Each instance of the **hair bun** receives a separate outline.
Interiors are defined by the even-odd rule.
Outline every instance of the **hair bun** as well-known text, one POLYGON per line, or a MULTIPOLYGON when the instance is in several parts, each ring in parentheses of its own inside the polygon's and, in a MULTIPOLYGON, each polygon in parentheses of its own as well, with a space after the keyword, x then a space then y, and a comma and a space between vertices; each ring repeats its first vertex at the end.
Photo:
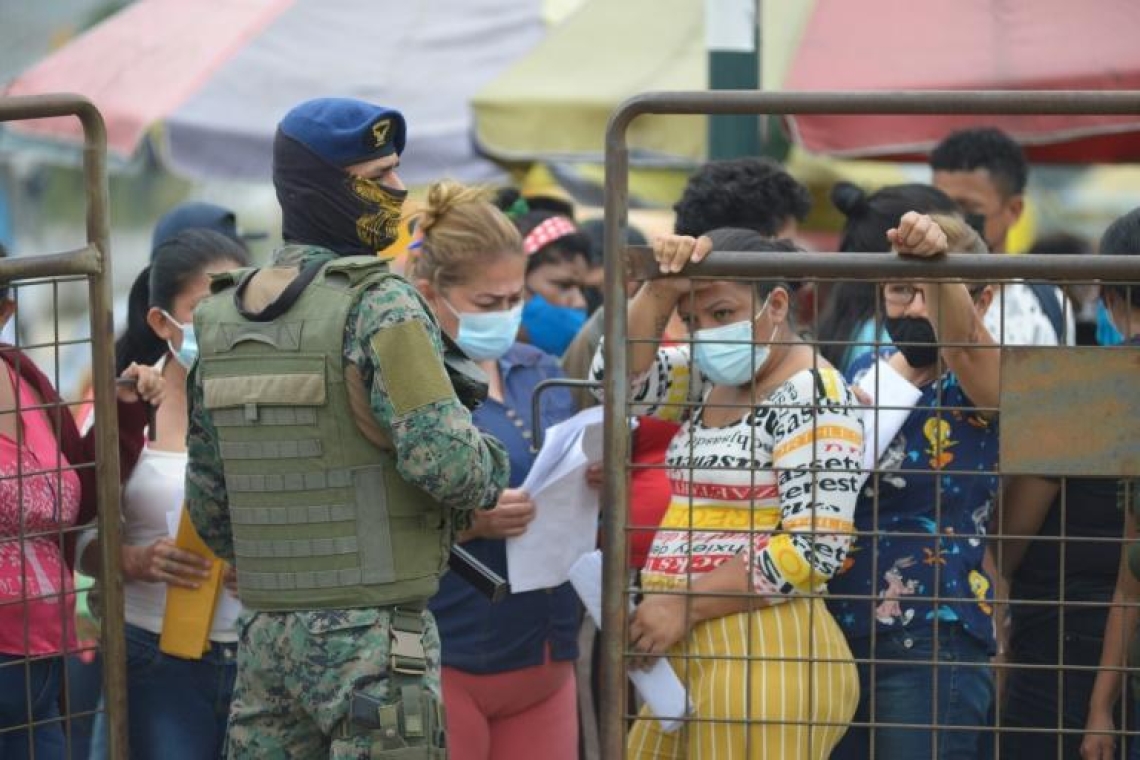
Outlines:
POLYGON ((847 217, 857 216, 865 212, 868 208, 867 195, 862 188, 850 182, 840 181, 833 186, 830 195, 832 204, 847 217))
POLYGON ((446 216, 458 206, 475 201, 488 201, 489 194, 485 188, 466 186, 450 180, 444 180, 430 185, 425 203, 418 215, 417 228, 423 236, 429 235, 432 229, 446 216))

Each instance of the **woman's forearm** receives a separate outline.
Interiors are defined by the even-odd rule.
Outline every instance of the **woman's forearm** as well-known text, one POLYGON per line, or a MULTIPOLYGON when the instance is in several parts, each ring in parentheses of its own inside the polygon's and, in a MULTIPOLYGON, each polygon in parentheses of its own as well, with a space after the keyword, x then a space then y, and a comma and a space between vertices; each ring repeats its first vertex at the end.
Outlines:
POLYGON ((1000 350, 984 326, 967 287, 960 283, 926 283, 922 285, 928 315, 942 349, 942 353, 950 370, 957 375, 967 395, 975 405, 986 410, 997 409, 1000 399, 1000 350))
POLYGON ((689 601, 690 618, 693 624, 734 614, 753 610, 768 605, 768 600, 752 593, 748 568, 743 555, 738 555, 709 572, 694 579, 691 586, 692 595, 689 601))
POLYGON ((1099 671, 1096 677, 1089 705, 1090 712, 1096 711, 1111 712, 1121 693, 1122 673, 1120 669, 1125 665, 1126 635, 1135 629, 1137 618, 1137 611, 1135 607, 1123 606, 1124 601, 1118 593, 1115 597, 1107 619, 1099 671))
MULTIPOLYGON (((1116 586, 1106 623, 1099 671, 1096 678, 1089 706, 1090 711, 1110 712, 1121 692, 1122 678, 1121 668, 1125 665, 1127 645, 1137 629, 1138 611, 1135 605, 1140 596, 1140 581, 1132 573, 1128 559, 1128 552, 1126 547, 1122 553, 1119 565, 1116 586)), ((1125 539, 1135 541, 1137 537, 1136 522, 1131 512, 1126 510, 1124 534, 1125 539)))
POLYGON ((630 347, 629 373, 634 376, 645 372, 651 367, 656 357, 660 340, 677 304, 677 290, 651 280, 630 301, 628 316, 628 331, 630 347))

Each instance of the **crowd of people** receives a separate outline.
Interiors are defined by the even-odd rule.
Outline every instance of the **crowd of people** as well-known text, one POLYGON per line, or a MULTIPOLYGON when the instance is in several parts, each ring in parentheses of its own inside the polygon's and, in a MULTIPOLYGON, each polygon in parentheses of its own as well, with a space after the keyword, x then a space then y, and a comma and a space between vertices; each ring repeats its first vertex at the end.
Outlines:
MULTIPOLYGON (((407 194, 398 174, 408 127, 399 111, 341 98, 300 103, 279 123, 272 162, 285 244, 256 268, 229 211, 207 204, 181 205, 157 224, 151 257, 130 291, 127 323, 116 343, 122 536, 117 579, 107 579, 95 516, 94 420, 75 421, 44 374, 14 346, 0 349, 0 490, 0 757, 104 759, 108 751, 103 709, 83 743, 71 735, 82 700, 67 684, 77 646, 75 574, 124 585, 128 733, 132 758, 596 758, 599 636, 570 584, 492 598, 446 565, 453 544, 506 578, 508 540, 526 533, 540 507, 522 487, 538 455, 533 435, 598 402, 599 394, 538 386, 549 379, 605 380, 602 311, 627 307, 632 433, 627 571, 636 604, 629 615, 627 667, 644 668, 665 657, 686 689, 692 713, 672 731, 630 693, 629 758, 971 758, 1024 753, 1101 760, 1140 750, 1122 739, 1140 720, 1123 675, 1139 666, 1136 483, 1098 478, 1001 477, 1001 347, 1140 344, 1140 293, 1124 285, 1068 287, 1022 282, 844 282, 687 278, 681 272, 719 250, 761 256, 793 253, 813 196, 777 162, 755 157, 709 162, 693 173, 675 207, 674 232, 651 241, 662 277, 630 284, 627 304, 603 304, 599 220, 579 221, 572 204, 441 180, 426 190, 403 261, 392 257, 407 194), (170 598, 217 581, 219 592, 205 611, 201 656, 168 652, 170 598), (863 457, 875 438, 864 421, 885 372, 915 391, 871 473, 863 457), (194 551, 175 539, 187 519, 208 550, 194 551)), ((1020 146, 1001 131, 983 127, 950 134, 930 155, 931 182, 866 189, 841 181, 829 197, 844 219, 837 250, 918 258, 1001 252, 1023 209, 1028 167, 1020 146)), ((1096 246, 1097 255, 1140 255, 1140 208, 1113 222, 1096 246)), ((1077 251, 1080 239, 1042 240, 1034 255, 1077 251)), ((0 291, 0 323, 11 319, 15 301, 0 291)), ((598 489, 603 471, 597 463, 584 476, 598 489)))

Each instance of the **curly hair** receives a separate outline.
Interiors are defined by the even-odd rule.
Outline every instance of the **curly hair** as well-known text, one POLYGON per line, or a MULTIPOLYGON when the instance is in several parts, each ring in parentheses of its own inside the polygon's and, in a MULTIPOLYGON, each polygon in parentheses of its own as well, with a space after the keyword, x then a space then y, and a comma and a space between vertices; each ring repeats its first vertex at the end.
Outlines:
POLYGON ((1017 195, 1024 192, 1028 174, 1027 162, 1020 146, 1004 132, 992 127, 983 127, 954 132, 947 137, 935 148, 930 157, 930 165, 933 171, 960 172, 969 172, 979 169, 985 169, 1005 196, 1017 195))
POLYGON ((689 178, 681 198, 674 206, 676 216, 674 230, 677 234, 698 236, 717 228, 728 227, 748 229, 769 237, 775 236, 790 219, 803 220, 811 209, 811 194, 778 163, 766 158, 739 158, 707 162, 689 178))

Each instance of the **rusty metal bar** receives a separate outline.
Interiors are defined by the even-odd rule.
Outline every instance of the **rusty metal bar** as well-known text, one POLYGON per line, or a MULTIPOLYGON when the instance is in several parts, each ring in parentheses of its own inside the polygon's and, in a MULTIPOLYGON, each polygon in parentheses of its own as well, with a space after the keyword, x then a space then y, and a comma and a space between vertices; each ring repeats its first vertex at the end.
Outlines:
MULTIPOLYGON (((625 758, 625 676, 623 658, 628 609, 625 605, 627 549, 624 533, 629 511, 627 473, 630 431, 624 420, 630 394, 627 379, 627 313, 617 306, 626 302, 626 283, 637 275, 656 276, 656 267, 645 260, 646 250, 633 250, 626 267, 629 179, 627 132, 637 116, 653 114, 947 114, 1140 114, 1140 92, 1024 91, 797 92, 720 91, 646 93, 629 98, 612 113, 605 134, 605 296, 610 307, 605 310, 605 471, 603 528, 604 544, 600 731, 602 756, 608 760, 625 758)), ((910 261, 879 255, 774 254, 762 256, 718 253, 685 273, 713 277, 767 276, 794 279, 802 277, 853 279, 927 276, 931 279, 1000 278, 1056 279, 1068 276, 1115 281, 1138 280, 1140 266, 1117 257, 1012 257, 956 255, 935 261, 910 261)))
POLYGON ((94 246, 89 245, 83 248, 68 252, 38 256, 22 257, 8 257, 0 258, 0 283, 7 283, 11 281, 60 276, 89 276, 98 274, 101 270, 100 252, 94 246))
POLYGON ((812 114, 939 115, 951 113, 981 115, 1093 114, 1116 115, 1140 114, 1140 91, 959 91, 929 90, 925 91, 767 92, 730 90, 713 92, 654 92, 630 97, 616 109, 607 128, 607 149, 613 138, 619 139, 623 146, 628 125, 636 116, 652 114, 683 114, 706 115, 733 114, 812 114))
MULTIPOLYGON (((876 253, 767 252, 763 254, 724 251, 711 253, 703 262, 686 267, 680 275, 719 278, 785 278, 864 280, 911 280, 921 276, 933 279, 998 280, 1024 279, 1033 280, 1097 280, 1121 282, 1140 282, 1140 257, 1124 256, 1051 255, 1047 256, 1003 256, 987 254, 954 254, 933 259, 905 257, 876 253)), ((653 279, 661 276, 650 248, 641 246, 627 248, 627 274, 632 280, 653 279)))
POLYGON ((601 383, 593 380, 558 377, 541 381, 536 385, 532 395, 531 445, 533 450, 537 451, 543 444, 545 428, 541 425, 541 401, 543 393, 549 389, 561 387, 591 390, 601 388, 601 383))
POLYGON ((98 478, 98 527, 100 534, 103 594, 102 637, 104 692, 110 758, 128 758, 127 744, 124 609, 120 564, 120 547, 118 429, 114 381, 112 290, 110 254, 109 192, 106 165, 106 128, 101 114, 89 100, 77 94, 44 95, 0 98, 0 121, 69 116, 78 117, 84 130, 83 162, 86 198, 86 248, 68 253, 15 259, 0 266, 0 278, 82 274, 88 276, 92 343, 92 361, 98 478))
POLYGON ((604 266, 605 300, 611 307, 604 309, 604 358, 606 370, 604 385, 604 469, 602 525, 603 535, 603 579, 600 669, 599 746, 601 757, 607 760, 625 758, 626 677, 623 658, 628 609, 625 603, 627 548, 623 530, 628 520, 628 482, 626 468, 630 448, 630 433, 626 420, 629 393, 626 338, 627 334, 626 291, 626 277, 621 255, 627 242, 629 158, 625 135, 629 120, 623 119, 620 106, 607 127, 605 157, 604 266))

